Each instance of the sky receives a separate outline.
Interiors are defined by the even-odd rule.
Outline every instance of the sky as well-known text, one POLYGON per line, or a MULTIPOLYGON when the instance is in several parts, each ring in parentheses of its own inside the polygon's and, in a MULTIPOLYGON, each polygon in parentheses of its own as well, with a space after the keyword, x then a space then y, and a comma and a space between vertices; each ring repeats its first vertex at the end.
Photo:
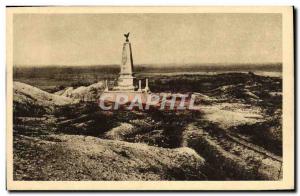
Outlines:
POLYGON ((251 13, 235 14, 204 13, 174 14, 117 14, 14 14, 13 55, 14 65, 26 66, 31 65, 97 65, 120 64, 121 60, 122 45, 125 40, 123 33, 131 32, 129 39, 132 45, 134 64, 192 64, 215 63, 227 64, 270 63, 277 63, 282 62, 282 21, 281 14, 255 14, 251 13))

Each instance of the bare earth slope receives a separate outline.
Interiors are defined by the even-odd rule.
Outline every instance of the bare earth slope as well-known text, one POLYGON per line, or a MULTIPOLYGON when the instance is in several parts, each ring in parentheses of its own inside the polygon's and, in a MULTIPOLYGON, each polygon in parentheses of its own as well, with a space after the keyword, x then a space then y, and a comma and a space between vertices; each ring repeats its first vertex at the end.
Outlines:
POLYGON ((13 98, 14 102, 20 103, 24 104, 25 103, 38 105, 43 106, 64 105, 72 103, 73 100, 69 98, 49 93, 32 86, 19 82, 14 82, 13 86, 14 94, 13 98))
POLYGON ((40 89, 20 82, 14 82, 13 85, 13 100, 14 112, 17 116, 16 112, 21 114, 19 115, 26 115, 24 114, 33 115, 42 114, 46 112, 53 111, 56 106, 61 106, 71 104, 75 102, 70 98, 57 95, 49 93, 40 89))
MULTIPOLYGON (((277 180, 282 178, 282 167, 281 152, 282 144, 280 79, 249 75, 233 74, 222 74, 203 78, 208 81, 187 81, 191 84, 200 86, 196 94, 201 107, 200 111, 162 111, 158 110, 140 111, 101 111, 95 101, 81 102, 95 99, 102 88, 102 82, 87 87, 69 88, 54 94, 48 93, 37 88, 18 82, 14 83, 14 176, 15 180, 277 180), (199 89, 205 84, 205 88, 199 89)), ((171 78, 167 78, 166 84, 161 84, 156 87, 176 87, 171 78)), ((180 84, 185 81, 184 75, 179 77, 180 84)))
POLYGON ((193 150, 189 148, 167 149, 148 146, 144 144, 137 144, 125 142, 109 140, 105 140, 89 136, 65 135, 53 135, 47 137, 47 140, 37 139, 29 137, 19 137, 19 146, 27 149, 27 152, 21 152, 21 149, 17 148, 14 165, 16 171, 14 176, 16 180, 112 180, 190 180, 200 180, 206 178, 201 172, 204 165, 204 160, 193 150))
POLYGON ((53 114, 53 110, 69 105, 74 102, 72 99, 58 95, 54 95, 43 91, 31 86, 17 82, 14 86, 14 176, 15 180, 203 180, 207 178, 202 172, 206 161, 192 149, 186 147, 182 148, 172 149, 154 147, 139 143, 131 143, 114 140, 104 140, 97 137, 77 135, 70 135, 62 133, 56 126, 59 120, 53 114), (36 114, 32 113, 33 108, 38 108, 45 109, 36 114), (22 110, 26 105, 27 113, 22 110))
POLYGON ((85 101, 90 101, 95 100, 98 98, 99 98, 100 93, 104 90, 105 86, 105 83, 101 81, 94 84, 88 85, 90 86, 81 86, 74 89, 73 87, 69 87, 62 90, 54 93, 54 94, 59 95, 66 97, 71 97, 69 98, 77 99, 85 101))

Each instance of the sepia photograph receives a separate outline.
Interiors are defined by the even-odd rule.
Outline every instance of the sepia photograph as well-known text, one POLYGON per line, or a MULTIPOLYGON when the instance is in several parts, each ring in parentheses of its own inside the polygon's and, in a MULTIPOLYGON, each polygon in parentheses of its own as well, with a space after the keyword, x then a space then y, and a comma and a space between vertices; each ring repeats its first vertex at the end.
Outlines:
POLYGON ((9 190, 287 190, 294 189, 294 100, 293 27, 293 7, 7 7, 7 185, 9 190))

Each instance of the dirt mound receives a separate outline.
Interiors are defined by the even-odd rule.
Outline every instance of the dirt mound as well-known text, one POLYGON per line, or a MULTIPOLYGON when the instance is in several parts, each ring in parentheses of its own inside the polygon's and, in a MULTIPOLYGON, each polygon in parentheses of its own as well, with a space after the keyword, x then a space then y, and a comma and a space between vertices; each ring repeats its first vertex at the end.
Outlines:
POLYGON ((38 113, 42 113, 46 111, 52 111, 55 106, 61 106, 73 103, 73 100, 69 98, 49 93, 32 86, 19 82, 14 82, 13 85, 13 94, 14 112, 19 112, 21 116, 22 115, 30 114, 32 115, 38 113))
POLYGON ((69 87, 55 93, 55 94, 60 95, 65 97, 69 97, 74 99, 78 99, 84 101, 92 101, 98 99, 100 94, 104 89, 105 87, 105 83, 101 81, 100 82, 93 84, 89 86, 81 86, 77 88, 69 87))
POLYGON ((118 126, 110 130, 105 133, 104 137, 108 139, 121 140, 127 141, 126 140, 126 138, 132 135, 135 135, 139 133, 147 132, 153 128, 154 126, 154 125, 144 120, 131 120, 130 123, 122 123, 118 126))
POLYGON ((189 148, 169 149, 148 146, 144 144, 132 143, 109 140, 105 140, 90 136, 60 135, 48 136, 45 140, 39 140, 35 138, 25 137, 20 136, 19 143, 15 150, 14 165, 15 169, 14 180, 200 180, 206 179, 202 172, 204 161, 195 151, 189 148))
POLYGON ((233 126, 245 125, 251 125, 259 122, 263 122, 264 121, 264 117, 262 114, 262 110, 258 107, 253 106, 248 104, 236 103, 215 103, 214 105, 206 106, 202 106, 200 110, 204 113, 203 118, 210 122, 215 123, 216 123, 222 128, 226 129, 233 126))
POLYGON ((194 149, 204 157, 207 163, 207 175, 216 180, 223 179, 229 179, 236 180, 234 179, 245 180, 257 179, 266 180, 277 180, 281 178, 281 167, 282 161, 273 156, 258 147, 249 144, 242 141, 238 138, 230 137, 221 131, 218 131, 217 128, 211 133, 206 132, 201 128, 198 127, 193 124, 189 124, 183 133, 182 146, 186 146, 194 149))
POLYGON ((213 97, 218 97, 219 99, 228 100, 237 100, 245 102, 259 102, 261 101, 260 97, 253 92, 251 90, 251 86, 252 88, 253 84, 251 84, 248 86, 247 86, 243 84, 239 84, 235 85, 225 85, 217 88, 211 91, 209 91, 209 94, 213 97))

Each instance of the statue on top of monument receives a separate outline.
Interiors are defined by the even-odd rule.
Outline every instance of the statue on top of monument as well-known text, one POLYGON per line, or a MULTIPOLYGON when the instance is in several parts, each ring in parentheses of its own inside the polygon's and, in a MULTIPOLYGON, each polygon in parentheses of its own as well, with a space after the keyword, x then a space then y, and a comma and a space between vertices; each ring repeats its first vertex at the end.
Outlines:
POLYGON ((129 39, 128 39, 130 32, 129 32, 126 34, 123 35, 126 37, 126 42, 129 42, 129 39))

